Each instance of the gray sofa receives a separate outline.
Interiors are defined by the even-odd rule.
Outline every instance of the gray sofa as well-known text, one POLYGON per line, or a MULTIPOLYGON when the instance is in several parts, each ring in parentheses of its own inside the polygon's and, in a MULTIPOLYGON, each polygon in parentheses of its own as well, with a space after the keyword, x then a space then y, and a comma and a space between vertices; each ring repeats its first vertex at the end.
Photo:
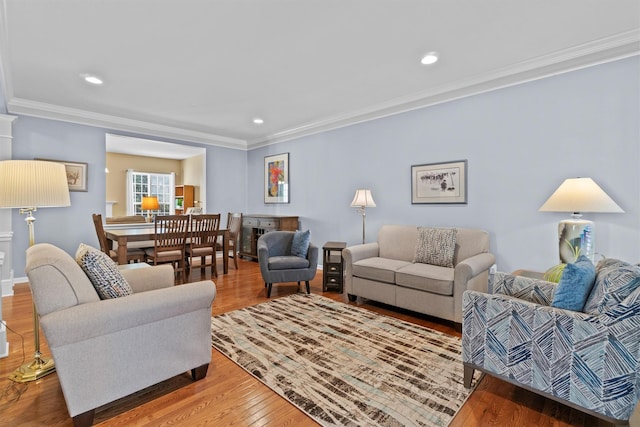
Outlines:
POLYGON ((455 251, 453 255, 453 268, 413 262, 419 237, 418 226, 400 225, 383 225, 379 230, 377 242, 351 246, 343 250, 345 269, 345 287, 350 300, 354 301, 358 296, 455 322, 459 326, 462 321, 462 296, 464 291, 468 289, 486 292, 488 287, 488 271, 495 262, 495 256, 489 252, 489 235, 485 230, 458 228, 455 239, 455 251))
POLYGON ((26 270, 42 328, 54 359, 60 383, 69 413, 74 419, 74 425, 92 425, 95 408, 182 373, 190 371, 194 380, 205 377, 211 358, 211 306, 216 293, 215 285, 211 280, 175 286, 173 268, 169 265, 140 268, 127 266, 121 271, 134 293, 124 297, 101 300, 85 272, 69 254, 50 244, 37 244, 27 249, 26 270))

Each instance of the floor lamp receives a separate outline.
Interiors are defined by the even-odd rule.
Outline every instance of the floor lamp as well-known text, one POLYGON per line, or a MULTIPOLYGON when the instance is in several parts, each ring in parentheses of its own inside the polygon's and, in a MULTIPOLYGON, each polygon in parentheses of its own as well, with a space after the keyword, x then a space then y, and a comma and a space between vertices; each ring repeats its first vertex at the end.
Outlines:
POLYGON ((357 189, 354 198, 350 206, 358 208, 358 212, 362 215, 362 244, 366 243, 365 242, 365 221, 366 211, 365 211, 367 207, 376 207, 375 202, 372 197, 370 189, 357 189))
MULTIPOLYGON (((65 164, 45 161, 25 160, 7 160, 0 162, 0 208, 19 208, 20 214, 25 214, 29 232, 29 247, 35 243, 34 232, 34 224, 35 218, 32 214, 40 207, 57 207, 70 206, 70 199, 65 164)), ((11 380, 22 383, 36 380, 55 371, 54 360, 42 358, 40 350, 39 327, 39 318, 34 304, 33 308, 35 352, 33 361, 19 367, 9 376, 11 380)))
POLYGON ((580 255, 584 255, 593 262, 595 253, 595 227, 593 222, 581 218, 583 212, 604 213, 620 213, 625 212, 590 178, 569 178, 564 181, 538 211, 551 212, 572 212, 571 219, 562 220, 558 227, 560 263, 573 263, 580 255))

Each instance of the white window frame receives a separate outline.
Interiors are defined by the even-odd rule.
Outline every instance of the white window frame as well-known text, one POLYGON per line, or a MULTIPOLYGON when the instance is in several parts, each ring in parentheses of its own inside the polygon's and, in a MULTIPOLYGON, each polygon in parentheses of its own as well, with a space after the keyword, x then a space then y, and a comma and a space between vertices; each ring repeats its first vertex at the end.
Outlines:
POLYGON ((158 210, 151 211, 152 214, 157 215, 175 214, 175 173, 156 173, 127 170, 127 201, 126 203, 127 215, 142 215, 147 214, 139 208, 142 196, 158 196, 158 200, 161 208, 158 210))

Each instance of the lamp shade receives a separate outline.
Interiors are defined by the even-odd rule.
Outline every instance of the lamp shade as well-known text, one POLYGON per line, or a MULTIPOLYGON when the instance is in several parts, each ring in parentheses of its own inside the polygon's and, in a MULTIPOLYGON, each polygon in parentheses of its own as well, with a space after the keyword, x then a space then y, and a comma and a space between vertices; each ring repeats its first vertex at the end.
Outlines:
POLYGON ((66 170, 64 164, 53 162, 33 160, 8 160, 0 162, 0 208, 26 208, 49 207, 59 207, 70 206, 70 200, 66 170))
POLYGON ((351 204, 351 207, 377 207, 369 189, 358 189, 355 194, 354 198, 351 204))
POLYGON ((615 213, 620 213, 625 212, 590 178, 570 178, 565 180, 540 208, 539 211, 546 212, 571 212, 575 213, 586 212, 615 213))
POLYGON ((141 209, 146 210, 155 210, 159 209, 159 204, 157 196, 143 196, 141 204, 141 209))

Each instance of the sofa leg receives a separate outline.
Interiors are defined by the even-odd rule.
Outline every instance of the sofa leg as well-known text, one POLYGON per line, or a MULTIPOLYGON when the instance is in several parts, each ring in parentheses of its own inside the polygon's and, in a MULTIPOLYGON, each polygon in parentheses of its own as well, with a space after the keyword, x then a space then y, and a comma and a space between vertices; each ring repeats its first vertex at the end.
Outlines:
POLYGON ((473 377, 473 376, 475 369, 465 364, 464 366, 463 373, 463 384, 465 388, 470 388, 473 377))
POLYGON ((355 302, 357 298, 357 296, 356 295, 348 294, 347 293, 348 299, 351 302, 355 302))
POLYGON ((267 286, 267 298, 271 297, 270 296, 270 295, 272 288, 272 283, 268 283, 267 286))
POLYGON ((95 409, 93 409, 80 414, 73 417, 73 421, 74 427, 83 427, 92 426, 94 421, 95 409))
POLYGON ((208 369, 209 365, 208 363, 195 368, 191 369, 191 375, 193 380, 196 381, 200 380, 206 377, 206 376, 208 369))
POLYGON ((310 285, 309 281, 305 281, 306 285, 306 290, 307 294, 310 294, 310 285))

